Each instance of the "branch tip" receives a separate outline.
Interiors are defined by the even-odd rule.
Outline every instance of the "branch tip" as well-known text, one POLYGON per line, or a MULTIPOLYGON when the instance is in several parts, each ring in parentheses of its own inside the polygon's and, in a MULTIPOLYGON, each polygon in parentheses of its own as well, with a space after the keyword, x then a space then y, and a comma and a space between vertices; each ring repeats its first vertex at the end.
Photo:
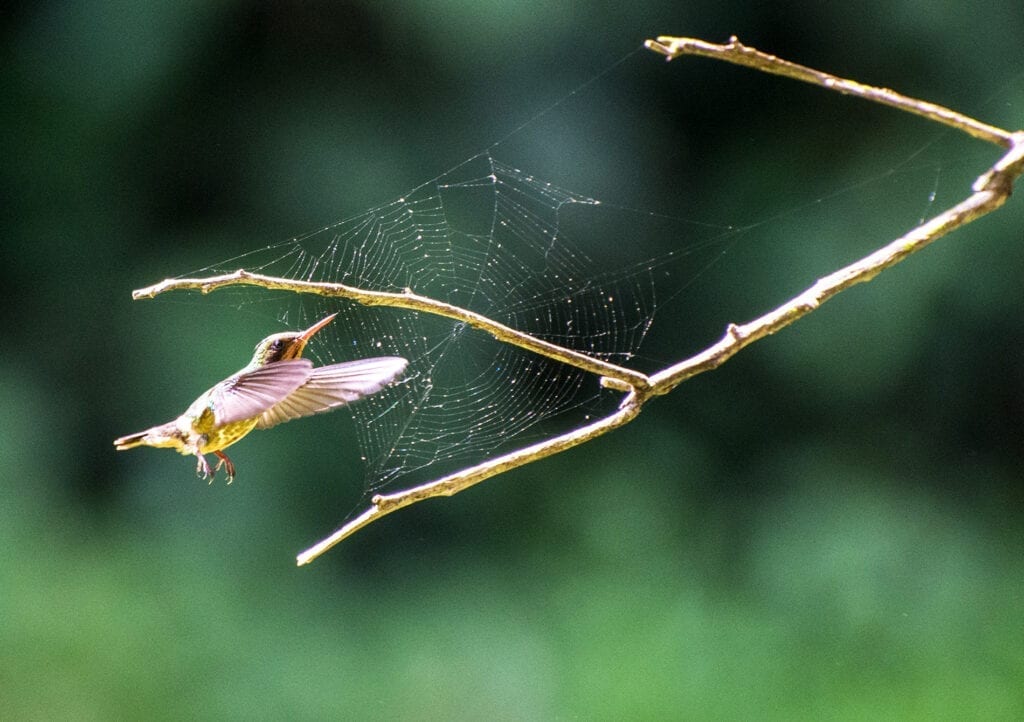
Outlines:
POLYGON ((625 382, 620 379, 605 376, 600 379, 600 385, 604 388, 625 392, 630 392, 635 391, 635 387, 631 384, 625 382))
POLYGON ((654 52, 661 54, 665 56, 666 61, 671 60, 671 50, 666 46, 659 42, 660 38, 657 40, 649 39, 644 42, 644 47, 654 52))

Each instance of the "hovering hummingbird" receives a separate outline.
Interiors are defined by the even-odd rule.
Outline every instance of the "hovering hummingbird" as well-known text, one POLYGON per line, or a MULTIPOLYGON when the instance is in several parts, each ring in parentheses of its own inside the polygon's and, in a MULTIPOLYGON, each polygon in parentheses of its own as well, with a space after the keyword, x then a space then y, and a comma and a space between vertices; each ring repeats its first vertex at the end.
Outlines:
POLYGON ((176 420, 114 440, 117 451, 142 446, 173 448, 183 455, 195 455, 198 459, 197 474, 212 479, 221 466, 225 466, 229 483, 235 477, 235 466, 222 450, 241 439, 255 428, 265 429, 290 420, 330 410, 353 402, 379 391, 401 375, 409 363, 404 358, 391 356, 363 359, 314 368, 311 360, 300 358, 310 338, 334 319, 333 313, 302 332, 279 333, 267 337, 256 346, 252 359, 247 366, 203 393, 176 420), (212 471, 204 455, 213 452, 220 460, 212 471))

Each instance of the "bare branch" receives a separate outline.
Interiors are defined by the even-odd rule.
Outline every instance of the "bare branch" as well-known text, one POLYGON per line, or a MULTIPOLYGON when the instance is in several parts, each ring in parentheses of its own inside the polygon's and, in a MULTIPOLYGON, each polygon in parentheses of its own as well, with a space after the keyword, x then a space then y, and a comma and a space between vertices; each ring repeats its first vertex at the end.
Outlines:
POLYGON ((367 306, 387 306, 429 313, 459 321, 490 334, 499 341, 513 345, 598 375, 616 379, 633 388, 646 389, 649 385, 646 375, 537 338, 490 319, 473 311, 420 295, 408 288, 400 293, 365 290, 338 283, 304 281, 268 276, 239 269, 233 273, 203 278, 188 278, 169 279, 133 292, 133 299, 152 298, 170 290, 198 290, 205 294, 226 286, 251 285, 270 290, 279 290, 348 299, 367 306))
POLYGON ((341 284, 291 280, 242 271, 204 278, 169 279, 133 293, 134 298, 149 298, 171 290, 191 289, 207 293, 226 286, 240 285, 350 299, 365 305, 385 305, 448 317, 487 332, 496 339, 599 375, 603 386, 626 394, 617 412, 583 427, 420 486, 374 497, 369 509, 296 558, 299 565, 306 564, 361 528, 398 509, 429 498, 453 495, 490 477, 582 444, 634 420, 649 397, 668 393, 685 380, 721 365, 744 347, 795 322, 847 288, 867 281, 943 236, 1000 207, 1007 200, 1017 179, 1024 173, 1024 131, 1010 132, 988 125, 938 105, 906 97, 891 90, 871 87, 789 62, 742 45, 733 37, 727 45, 716 45, 693 39, 663 36, 645 45, 671 59, 684 55, 700 55, 752 67, 900 109, 958 129, 974 137, 1008 148, 1008 152, 974 183, 971 196, 858 261, 821 279, 797 296, 759 318, 742 325, 730 324, 723 338, 703 352, 649 376, 531 336, 468 310, 419 295, 410 289, 397 293, 364 290, 341 284))
POLYGON ((818 308, 821 304, 854 285, 865 282, 946 234, 1002 206, 1009 197, 1013 179, 1021 174, 1024 157, 1024 131, 1014 135, 1015 145, 991 170, 979 178, 975 185, 976 191, 965 200, 871 254, 821 279, 796 297, 761 317, 741 326, 730 325, 725 335, 718 343, 692 357, 651 376, 652 396, 667 393, 680 383, 700 373, 716 368, 744 347, 789 325, 818 308))
POLYGON ((788 61, 743 45, 734 35, 726 45, 713 44, 693 38, 660 36, 655 40, 646 40, 645 47, 664 56, 669 60, 685 55, 701 56, 745 66, 770 74, 774 74, 817 85, 843 94, 855 96, 924 117, 930 120, 956 128, 976 138, 1005 147, 1010 147, 1012 134, 1000 128, 989 125, 939 105, 905 96, 889 89, 870 86, 836 76, 788 61))
POLYGON ((524 448, 432 482, 391 494, 373 496, 370 508, 344 525, 328 537, 297 556, 297 564, 301 566, 309 563, 334 546, 364 527, 384 516, 419 501, 440 496, 452 496, 482 481, 515 468, 564 451, 598 437, 630 422, 639 414, 644 400, 631 392, 615 413, 573 431, 524 448))

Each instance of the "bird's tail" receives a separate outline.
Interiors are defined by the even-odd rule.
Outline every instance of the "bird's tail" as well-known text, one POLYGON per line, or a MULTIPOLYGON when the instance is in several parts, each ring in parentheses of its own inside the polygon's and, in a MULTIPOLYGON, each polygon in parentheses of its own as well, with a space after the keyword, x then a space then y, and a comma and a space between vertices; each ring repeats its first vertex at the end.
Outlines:
POLYGON ((174 422, 156 426, 146 430, 118 438, 113 442, 117 450, 126 450, 140 446, 163 447, 177 447, 181 445, 180 440, 181 433, 174 422))

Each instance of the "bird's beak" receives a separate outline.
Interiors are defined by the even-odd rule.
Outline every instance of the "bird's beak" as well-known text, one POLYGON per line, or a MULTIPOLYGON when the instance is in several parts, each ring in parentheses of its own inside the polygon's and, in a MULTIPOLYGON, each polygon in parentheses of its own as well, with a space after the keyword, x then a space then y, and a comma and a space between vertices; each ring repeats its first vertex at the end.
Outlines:
POLYGON ((295 352, 293 358, 300 356, 309 340, 319 331, 331 322, 338 313, 334 313, 324 318, 299 334, 295 340, 294 347, 295 352))

